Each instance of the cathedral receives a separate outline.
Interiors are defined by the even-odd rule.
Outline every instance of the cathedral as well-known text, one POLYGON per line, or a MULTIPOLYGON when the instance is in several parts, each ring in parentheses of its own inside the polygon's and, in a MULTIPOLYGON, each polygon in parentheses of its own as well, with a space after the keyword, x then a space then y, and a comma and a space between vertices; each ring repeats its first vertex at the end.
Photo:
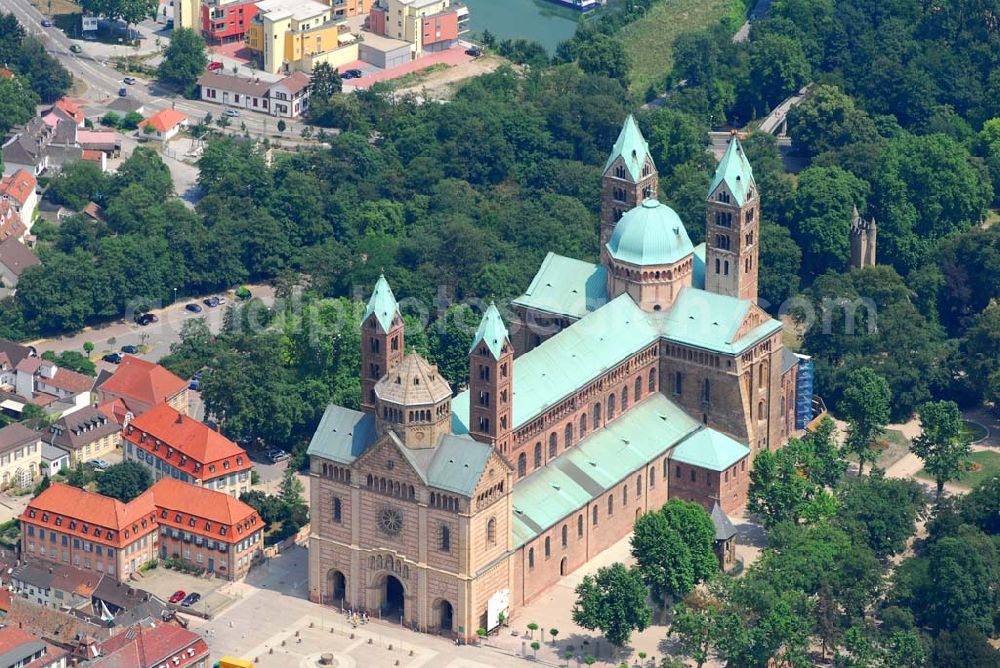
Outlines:
POLYGON ((514 301, 508 323, 493 304, 485 312, 469 350, 469 385, 456 395, 432 363, 405 348, 405 325, 385 277, 377 282, 361 322, 361 411, 329 405, 309 446, 312 518, 309 557, 309 595, 314 602, 367 611, 422 631, 449 633, 466 640, 496 626, 557 581, 627 535, 637 517, 676 497, 729 513, 745 505, 753 453, 782 445, 795 429, 796 386, 799 359, 782 345, 782 325, 757 306, 760 194, 738 137, 732 136, 707 193, 706 243, 694 247, 678 214, 658 199, 658 173, 637 123, 629 116, 603 169, 600 227, 601 257, 598 265, 549 253, 525 293, 514 301))

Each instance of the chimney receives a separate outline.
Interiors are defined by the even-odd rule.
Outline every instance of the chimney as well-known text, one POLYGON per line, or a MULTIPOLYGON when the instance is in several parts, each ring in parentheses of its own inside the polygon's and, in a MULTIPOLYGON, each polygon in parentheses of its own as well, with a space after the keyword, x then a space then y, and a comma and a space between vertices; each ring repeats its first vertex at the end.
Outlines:
POLYGON ((179 411, 176 418, 175 423, 180 424, 183 422, 182 414, 179 411))

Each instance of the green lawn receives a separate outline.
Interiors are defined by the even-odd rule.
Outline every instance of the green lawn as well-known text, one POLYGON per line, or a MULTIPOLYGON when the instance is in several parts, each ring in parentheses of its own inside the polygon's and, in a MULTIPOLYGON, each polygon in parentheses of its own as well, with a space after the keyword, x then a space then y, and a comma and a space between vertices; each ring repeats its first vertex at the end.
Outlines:
MULTIPOLYGON (((1000 476, 1000 453, 992 451, 979 451, 971 454, 970 459, 975 465, 978 465, 978 469, 968 473, 960 480, 955 483, 965 487, 972 488, 981 482, 996 476, 1000 476)), ((925 470, 921 469, 916 475, 924 479, 933 480, 933 477, 928 474, 925 470)))
POLYGON ((742 3, 734 0, 664 0, 651 8, 644 17, 623 28, 619 34, 630 57, 632 65, 631 92, 636 95, 642 95, 651 84, 656 84, 659 88, 672 66, 672 44, 681 33, 700 29, 716 23, 731 12, 742 12, 742 3))

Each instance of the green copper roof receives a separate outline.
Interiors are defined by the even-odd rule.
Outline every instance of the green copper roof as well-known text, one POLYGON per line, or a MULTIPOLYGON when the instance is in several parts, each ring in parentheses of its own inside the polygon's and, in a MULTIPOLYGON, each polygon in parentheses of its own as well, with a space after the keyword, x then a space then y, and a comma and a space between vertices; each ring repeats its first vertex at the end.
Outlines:
POLYGON ((368 317, 374 313, 382 327, 383 331, 387 332, 391 326, 393 318, 398 309, 398 305, 391 289, 383 274, 380 275, 367 306, 362 322, 367 321, 368 317))
POLYGON ((480 342, 484 342, 487 346, 495 359, 499 360, 504 342, 508 340, 509 336, 500 314, 495 305, 492 301, 483 316, 470 349, 470 354, 480 342))
POLYGON ((750 454, 749 448, 726 435, 711 429, 703 429, 682 442, 670 455, 670 459, 683 463, 715 471, 723 471, 737 463, 742 459, 750 454))
POLYGON ((307 450, 307 455, 317 455, 326 459, 346 464, 351 463, 367 449, 375 440, 375 420, 371 415, 343 407, 330 404, 327 408, 312 438, 307 450))
POLYGON ((467 496, 471 496, 493 451, 492 446, 477 442, 468 437, 446 435, 433 450, 434 455, 427 468, 427 483, 433 487, 467 496))
POLYGON ((641 177, 643 166, 649 153, 648 145, 641 132, 632 114, 629 114, 625 121, 604 168, 605 173, 609 170, 617 158, 621 157, 633 182, 638 182, 641 177))
POLYGON ((520 547, 561 520, 582 509, 591 501, 644 466, 654 461, 679 442, 702 429, 701 425, 663 395, 655 393, 545 466, 532 473, 513 487, 514 524, 513 529, 515 547, 520 547))
POLYGON ((542 312, 579 318, 596 310, 608 302, 606 275, 605 266, 565 257, 549 252, 525 293, 513 301, 513 304, 542 312))
POLYGON ((672 306, 665 312, 650 314, 650 318, 657 321, 661 332, 666 339, 690 346, 733 355, 738 354, 762 338, 782 328, 779 321, 769 318, 742 337, 737 338, 737 332, 751 306, 749 301, 692 288, 683 288, 672 306))
POLYGON ((705 284, 705 265, 706 245, 704 242, 694 247, 692 283, 692 287, 704 290, 705 284))
POLYGON ((734 197, 736 205, 741 206, 745 203, 749 189, 755 184, 751 167, 746 157, 738 138, 734 135, 731 139, 723 156, 718 165, 708 192, 709 197, 713 194, 723 181, 734 197))
POLYGON ((642 266, 671 264, 681 260, 693 253, 693 246, 682 222, 674 210, 654 199, 647 199, 641 205, 626 212, 616 226, 607 247, 612 257, 620 261, 642 266))

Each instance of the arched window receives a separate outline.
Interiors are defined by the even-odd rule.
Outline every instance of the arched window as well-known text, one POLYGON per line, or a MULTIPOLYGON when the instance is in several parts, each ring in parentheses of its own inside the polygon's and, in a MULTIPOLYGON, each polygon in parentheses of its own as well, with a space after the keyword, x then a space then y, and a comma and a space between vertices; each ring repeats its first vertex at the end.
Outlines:
POLYGON ((677 395, 681 395, 683 392, 683 375, 680 371, 676 371, 674 375, 674 393, 677 395))
POLYGON ((584 439, 587 433, 587 415, 583 414, 580 418, 579 433, 580 440, 584 439))
POLYGON ((534 449, 534 468, 539 468, 542 464, 542 452, 541 443, 536 443, 534 449))
POLYGON ((549 435, 549 450, 548 455, 550 459, 555 458, 557 454, 557 437, 555 431, 549 435))
POLYGON ((583 535, 584 519, 582 514, 579 514, 577 521, 577 529, 578 537, 582 537, 583 535))
POLYGON ((547 536, 544 541, 544 553, 545 559, 549 559, 551 555, 551 542, 550 537, 547 536))
POLYGON ((729 274, 729 262, 727 259, 724 263, 724 275, 728 276, 729 274))
POLYGON ((533 548, 529 548, 528 555, 528 565, 529 569, 535 568, 534 567, 534 550, 533 548))
POLYGON ((616 408, 616 396, 613 392, 608 398, 607 403, 607 420, 610 421, 615 418, 616 408))
POLYGON ((628 486, 626 483, 622 488, 623 502, 623 506, 627 506, 628 500, 628 486))
POLYGON ((526 454, 522 452, 518 458, 518 477, 521 478, 525 476, 526 472, 526 454))
POLYGON ((342 523, 342 505, 340 497, 333 497, 333 521, 336 523, 342 523))
POLYGON ((766 365, 762 363, 759 367, 759 383, 761 386, 765 385, 766 373, 766 365))
POLYGON ((607 514, 612 517, 614 508, 614 499, 613 494, 608 496, 607 501, 607 514))
POLYGON ((600 403, 595 403, 593 409, 593 423, 595 429, 599 428, 601 423, 601 415, 602 407, 600 403))
POLYGON ((666 482, 669 478, 669 467, 668 460, 664 458, 663 463, 663 477, 666 482))
POLYGON ((566 547, 568 543, 568 527, 564 524, 561 530, 561 539, 562 547, 566 547))
POLYGON ((598 509, 596 505, 592 507, 592 522, 593 526, 597 526, 598 522, 598 509))
POLYGON ((566 425, 564 432, 564 448, 568 448, 572 445, 573 435, 573 427, 572 422, 566 425))
POLYGON ((637 476, 636 483, 636 495, 637 497, 641 496, 642 490, 642 479, 641 474, 637 476))
POLYGON ((487 539, 488 545, 492 546, 496 544, 496 518, 490 518, 487 525, 487 539))
POLYGON ((634 396, 637 403, 641 399, 642 393, 642 381, 641 377, 636 377, 634 385, 634 396))
POLYGON ((441 551, 446 552, 450 552, 450 531, 449 527, 445 525, 441 525, 440 530, 440 547, 441 551))
POLYGON ((761 399, 758 406, 758 420, 762 420, 765 419, 765 402, 761 399))
POLYGON ((706 403, 710 402, 711 396, 710 379, 706 378, 703 383, 702 397, 702 401, 706 403))
POLYGON ((656 369, 650 369, 648 376, 648 391, 651 393, 656 391, 656 369))
POLYGON ((622 388, 621 395, 621 409, 623 413, 627 410, 629 402, 629 389, 627 385, 622 388))
POLYGON ((650 468, 649 471, 648 484, 651 489, 655 487, 655 468, 650 468))
POLYGON ((719 258, 716 258, 715 261, 714 266, 714 270, 716 274, 719 274, 721 269, 721 263, 719 258))

